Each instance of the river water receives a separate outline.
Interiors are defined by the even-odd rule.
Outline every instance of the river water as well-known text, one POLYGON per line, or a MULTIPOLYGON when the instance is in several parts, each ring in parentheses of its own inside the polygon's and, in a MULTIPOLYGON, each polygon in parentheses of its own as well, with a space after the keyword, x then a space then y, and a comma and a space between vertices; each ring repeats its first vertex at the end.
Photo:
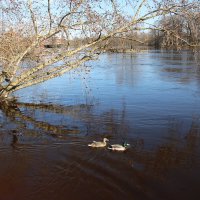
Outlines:
POLYGON ((18 92, 14 95, 18 98, 18 107, 0 109, 0 200, 30 199, 45 200, 62 200, 66 199, 79 200, 128 199, 133 200, 177 200, 200 199, 200 66, 196 63, 192 53, 188 51, 163 51, 152 50, 134 54, 103 54, 99 60, 90 62, 85 66, 63 76, 18 92), (124 152, 111 152, 107 148, 95 149, 86 146, 94 140, 101 141, 104 137, 108 138, 110 144, 128 142, 131 147, 124 152))

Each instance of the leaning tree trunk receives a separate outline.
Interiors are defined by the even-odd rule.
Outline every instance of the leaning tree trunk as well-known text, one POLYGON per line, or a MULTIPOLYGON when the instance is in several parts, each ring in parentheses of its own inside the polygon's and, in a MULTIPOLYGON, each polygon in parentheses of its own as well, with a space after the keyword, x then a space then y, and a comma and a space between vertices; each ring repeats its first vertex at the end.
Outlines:
POLYGON ((8 100, 8 97, 11 92, 12 94, 12 90, 8 91, 7 89, 4 89, 0 90, 0 102, 8 100))

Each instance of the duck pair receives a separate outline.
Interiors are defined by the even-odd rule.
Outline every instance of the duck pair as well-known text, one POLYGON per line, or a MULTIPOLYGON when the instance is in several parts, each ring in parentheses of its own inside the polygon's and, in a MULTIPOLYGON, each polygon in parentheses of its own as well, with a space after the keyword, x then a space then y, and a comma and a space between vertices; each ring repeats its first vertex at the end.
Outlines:
MULTIPOLYGON (((109 150, 118 151, 124 151, 130 146, 129 144, 125 142, 126 143, 121 144, 123 145, 119 144, 114 144, 109 146, 108 148, 109 150)), ((105 147, 106 146, 108 141, 110 141, 106 138, 103 138, 103 141, 101 142, 94 141, 90 144, 88 144, 88 146, 96 148, 103 147, 105 147)))

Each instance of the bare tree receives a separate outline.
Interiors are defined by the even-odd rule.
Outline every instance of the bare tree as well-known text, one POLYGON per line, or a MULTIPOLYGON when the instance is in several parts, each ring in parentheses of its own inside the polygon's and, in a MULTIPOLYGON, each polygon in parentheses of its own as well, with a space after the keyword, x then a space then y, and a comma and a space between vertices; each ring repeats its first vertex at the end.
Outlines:
MULTIPOLYGON (((110 39, 115 38, 125 37, 131 33, 148 29, 160 29, 149 24, 149 19, 157 19, 158 17, 181 12, 181 5, 175 1, 172 4, 154 0, 142 0, 138 1, 124 0, 54 0, 44 0, 40 1, 32 0, 0 0, 2 17, 1 18, 2 25, 0 39, 0 98, 5 99, 12 93, 16 91, 48 80, 60 76, 69 71, 82 65, 87 61, 94 59, 102 52, 109 43, 110 39), (45 49, 44 45, 51 44, 53 40, 55 44, 63 44, 63 48, 45 49), (74 46, 70 45, 75 38, 85 42, 79 42, 74 46)), ((187 6, 191 5, 188 2, 187 6)))
MULTIPOLYGON (((155 39, 157 44, 158 42, 160 46, 172 48, 177 48, 179 49, 186 46, 195 47, 199 47, 200 45, 200 39, 199 41, 200 35, 200 2, 195 0, 192 1, 192 3, 187 3, 190 1, 186 0, 181 0, 179 3, 180 7, 180 11, 178 12, 169 13, 168 15, 164 15, 161 20, 158 21, 158 23, 159 27, 157 31, 154 31, 154 35, 157 34, 156 38, 155 39)), ((171 1, 170 1, 166 3, 170 3, 175 2, 171 1)))

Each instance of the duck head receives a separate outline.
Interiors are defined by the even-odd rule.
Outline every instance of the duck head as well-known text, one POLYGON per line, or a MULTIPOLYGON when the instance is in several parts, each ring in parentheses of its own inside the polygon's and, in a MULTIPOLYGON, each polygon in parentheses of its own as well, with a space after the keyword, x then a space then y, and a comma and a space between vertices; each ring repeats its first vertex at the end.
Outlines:
POLYGON ((103 138, 103 142, 108 142, 109 140, 107 138, 103 138))
POLYGON ((126 142, 124 142, 123 145, 123 147, 127 148, 130 147, 130 146, 131 145, 126 142))

